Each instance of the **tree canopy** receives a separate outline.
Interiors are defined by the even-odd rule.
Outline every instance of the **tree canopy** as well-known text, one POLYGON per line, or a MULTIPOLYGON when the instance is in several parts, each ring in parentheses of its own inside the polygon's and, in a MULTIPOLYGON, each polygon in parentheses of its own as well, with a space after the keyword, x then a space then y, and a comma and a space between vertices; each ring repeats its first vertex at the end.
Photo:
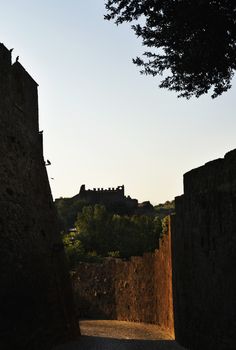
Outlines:
POLYGON ((64 235, 63 241, 65 245, 68 258, 71 266, 75 265, 79 261, 94 261, 99 260, 104 257, 110 256, 124 258, 129 258, 130 256, 141 255, 145 252, 150 252, 155 250, 158 246, 159 239, 162 234, 163 227, 160 218, 142 215, 124 216, 110 213, 103 205, 98 204, 94 206, 87 206, 83 208, 82 212, 79 212, 75 224, 76 229, 64 235))
POLYGON ((179 97, 189 98, 193 96, 199 97, 213 88, 212 97, 214 98, 220 95, 231 87, 231 82, 236 66, 236 2, 232 0, 107 0, 105 6, 108 13, 104 16, 108 20, 114 20, 117 25, 126 22, 137 21, 132 27, 137 36, 142 38, 143 45, 153 49, 144 53, 142 58, 138 57, 132 61, 141 68, 141 73, 154 76, 163 75, 160 87, 176 91, 179 97))
POLYGON ((126 258, 133 255, 142 255, 144 252, 153 251, 158 247, 158 240, 162 231, 162 227, 161 220, 157 217, 151 217, 143 215, 124 216, 109 213, 106 209, 105 206, 97 204, 98 205, 84 207, 82 213, 79 213, 75 225, 79 236, 78 236, 86 252, 90 252, 95 251, 98 255, 105 256, 109 255, 110 252, 119 252, 119 256, 126 258))

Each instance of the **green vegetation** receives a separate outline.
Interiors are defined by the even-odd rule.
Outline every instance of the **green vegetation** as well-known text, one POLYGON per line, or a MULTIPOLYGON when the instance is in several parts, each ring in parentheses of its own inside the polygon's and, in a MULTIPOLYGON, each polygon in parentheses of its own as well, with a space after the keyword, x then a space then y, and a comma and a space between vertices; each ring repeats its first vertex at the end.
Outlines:
POLYGON ((64 235, 64 243, 71 267, 75 266, 78 261, 101 261, 103 257, 111 256, 113 257, 128 258, 131 256, 141 255, 145 252, 150 252, 155 250, 158 246, 158 241, 162 231, 162 223, 159 217, 139 216, 135 215, 131 216, 122 216, 108 212, 104 205, 97 205, 93 206, 85 206, 82 211, 78 215, 74 231, 64 235))
POLYGON ((168 230, 169 218, 170 217, 166 216, 162 219, 162 235, 167 234, 168 230))
POLYGON ((66 253, 69 261, 70 267, 74 267, 79 261, 94 262, 99 262, 103 261, 104 257, 129 258, 131 256, 140 256, 145 252, 150 252, 155 250, 158 246, 159 237, 166 232, 166 222, 164 218, 174 212, 174 201, 168 201, 154 207, 154 215, 126 215, 122 213, 122 208, 110 205, 108 209, 102 204, 93 205, 75 196, 71 198, 60 198, 55 202, 61 226, 66 253))
POLYGON ((167 216, 173 214, 175 211, 175 202, 174 200, 172 201, 167 201, 164 203, 156 205, 154 208, 156 212, 156 215, 160 217, 162 219, 167 216))
POLYGON ((82 212, 83 207, 90 204, 88 202, 74 198, 70 198, 60 198, 55 201, 55 204, 61 228, 62 231, 66 232, 70 229, 73 228, 78 214, 78 212, 82 212))
POLYGON ((114 21, 118 25, 125 22, 133 23, 132 28, 137 36, 142 39, 142 44, 148 48, 142 58, 138 57, 132 61, 140 68, 142 74, 165 77, 158 86, 176 91, 178 95, 188 98, 194 96, 198 97, 206 93, 211 89, 213 98, 220 95, 231 87, 231 81, 236 68, 236 35, 235 26, 236 20, 235 1, 223 0, 217 0, 211 1, 201 0, 113 0, 107 0, 105 4, 107 12, 105 19, 114 21))
MULTIPOLYGON (((95 205, 94 203, 79 199, 78 196, 75 196, 71 198, 62 198, 56 199, 55 203, 57 211, 61 229, 61 231, 66 232, 75 226, 75 222, 77 218, 78 213, 81 213, 84 207, 91 205, 95 205)), ((106 210, 111 214, 118 214, 122 216, 125 215, 131 215, 134 210, 129 208, 126 203, 117 203, 109 203, 109 206, 106 206, 106 210)))

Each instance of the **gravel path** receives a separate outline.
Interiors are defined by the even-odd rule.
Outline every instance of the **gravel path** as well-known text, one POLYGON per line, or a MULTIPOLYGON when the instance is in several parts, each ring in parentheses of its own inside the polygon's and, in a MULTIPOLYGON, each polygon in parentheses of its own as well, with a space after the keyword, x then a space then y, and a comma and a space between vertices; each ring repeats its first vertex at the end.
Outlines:
POLYGON ((53 350, 186 350, 175 342, 172 338, 172 336, 156 325, 118 321, 113 321, 95 320, 89 321, 80 321, 80 326, 82 335, 78 342, 76 342, 60 346, 53 350))

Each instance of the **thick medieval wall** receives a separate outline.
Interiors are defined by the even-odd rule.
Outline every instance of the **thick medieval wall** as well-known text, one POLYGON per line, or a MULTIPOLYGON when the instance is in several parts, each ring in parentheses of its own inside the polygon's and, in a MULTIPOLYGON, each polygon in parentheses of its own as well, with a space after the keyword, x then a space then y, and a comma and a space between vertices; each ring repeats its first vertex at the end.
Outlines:
POLYGON ((0 173, 0 300, 0 348, 5 350, 20 349, 50 349, 51 345, 74 336, 76 331, 76 325, 69 277, 65 263, 64 250, 60 239, 56 214, 51 194, 42 151, 42 136, 39 132, 38 125, 38 108, 37 85, 19 62, 11 64, 11 53, 0 43, 0 173))
POLYGON ((173 266, 173 284, 174 306, 176 340, 191 349, 228 350, 235 349, 236 339, 236 272, 236 154, 236 149, 226 154, 224 159, 218 159, 191 171, 184 175, 184 195, 176 198, 176 213, 172 218, 172 244, 173 266))
POLYGON ((120 259, 107 258, 103 264, 80 263, 75 271, 72 275, 72 281, 78 309, 82 317, 100 318, 152 323, 159 324, 173 334, 173 316, 172 293, 172 278, 170 232, 167 232, 159 242, 159 248, 153 253, 147 253, 140 257, 133 257, 128 261, 123 261, 120 259))

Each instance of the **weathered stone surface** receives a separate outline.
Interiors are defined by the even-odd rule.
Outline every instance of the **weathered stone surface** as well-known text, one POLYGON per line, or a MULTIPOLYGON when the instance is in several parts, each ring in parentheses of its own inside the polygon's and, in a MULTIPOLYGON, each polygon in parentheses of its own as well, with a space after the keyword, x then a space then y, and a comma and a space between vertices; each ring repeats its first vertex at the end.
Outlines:
POLYGON ((38 129, 38 111, 37 84, 24 69, 19 62, 11 64, 11 53, 0 43, 0 209, 0 348, 5 350, 10 349, 49 349, 51 345, 62 339, 68 339, 76 333, 76 326, 69 277, 65 263, 64 251, 59 235, 57 220, 50 189, 42 151, 42 136, 38 129))
POLYGON ((236 280, 236 204, 236 149, 226 154, 225 158, 212 161, 201 167, 193 170, 184 175, 184 195, 176 198, 176 215, 172 217, 172 243, 173 265, 173 284, 174 306, 176 339, 185 346, 194 349, 209 349, 230 350, 236 348, 236 280))
POLYGON ((130 261, 125 261, 109 258, 102 264, 96 264, 80 263, 73 275, 72 280, 78 309, 82 317, 102 318, 151 323, 158 324, 173 332, 172 280, 170 244, 170 231, 160 241, 158 250, 153 253, 147 253, 142 257, 132 257, 130 261))

